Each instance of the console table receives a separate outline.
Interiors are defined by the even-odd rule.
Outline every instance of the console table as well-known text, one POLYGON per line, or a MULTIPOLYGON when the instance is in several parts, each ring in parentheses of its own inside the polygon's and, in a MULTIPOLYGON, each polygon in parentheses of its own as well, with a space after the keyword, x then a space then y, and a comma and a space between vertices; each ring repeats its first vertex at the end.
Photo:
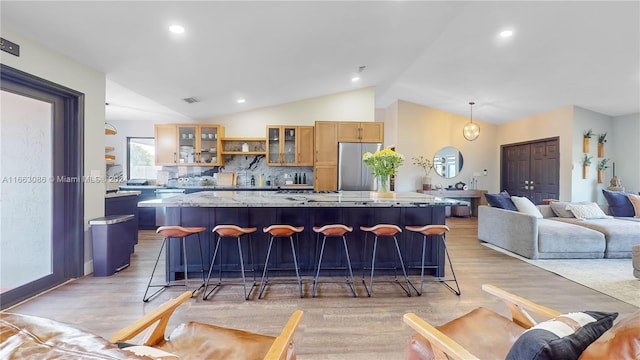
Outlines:
POLYGON ((488 192, 487 190, 418 190, 418 192, 439 197, 449 198, 456 199, 468 199, 471 204, 471 215, 477 218, 478 212, 478 206, 487 204, 484 194, 488 192))

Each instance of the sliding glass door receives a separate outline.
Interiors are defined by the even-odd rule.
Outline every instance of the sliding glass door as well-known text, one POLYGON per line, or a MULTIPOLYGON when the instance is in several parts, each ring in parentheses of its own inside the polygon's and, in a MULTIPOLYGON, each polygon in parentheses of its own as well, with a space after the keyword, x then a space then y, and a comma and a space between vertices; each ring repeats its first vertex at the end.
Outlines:
POLYGON ((63 257, 54 251, 62 247, 54 247, 52 232, 53 208, 52 134, 53 122, 53 104, 48 102, 8 92, 3 90, 0 94, 1 111, 0 116, 0 203, 0 292, 3 293, 49 277, 56 277, 55 270, 60 271, 61 267, 54 268, 54 264, 62 263, 63 257))
POLYGON ((9 67, 0 64, 0 85, 0 219, 0 309, 4 309, 29 297, 60 284, 69 279, 83 275, 84 249, 82 162, 83 156, 83 94, 9 67))

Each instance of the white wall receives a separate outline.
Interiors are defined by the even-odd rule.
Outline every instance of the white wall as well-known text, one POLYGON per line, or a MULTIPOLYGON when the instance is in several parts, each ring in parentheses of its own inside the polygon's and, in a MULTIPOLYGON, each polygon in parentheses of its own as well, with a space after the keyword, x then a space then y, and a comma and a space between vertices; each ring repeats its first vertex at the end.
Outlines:
POLYGON ((375 91, 373 87, 339 93, 288 103, 249 111, 206 119, 201 122, 220 124, 225 127, 225 137, 266 137, 266 125, 314 125, 315 121, 375 121, 375 91))
POLYGON ((610 144, 616 143, 616 135, 613 130, 612 121, 611 117, 576 106, 574 107, 573 134, 573 141, 572 156, 573 163, 571 201, 595 201, 601 204, 606 204, 606 200, 603 195, 601 189, 609 186, 609 181, 612 175, 612 168, 606 169, 604 182, 600 184, 597 183, 597 165, 603 158, 597 158, 597 151, 598 135, 607 133, 604 149, 604 158, 612 159, 609 164, 616 159, 616 154, 615 150, 610 144), (583 145, 584 132, 588 131, 591 128, 593 135, 589 142, 589 147, 588 156, 592 157, 588 172, 587 179, 583 179, 582 168, 584 158, 583 145))
MULTIPOLYGON (((98 170, 101 175, 105 174, 104 146, 105 142, 104 130, 105 112, 105 74, 75 61, 70 58, 43 45, 33 41, 11 30, 2 24, 2 37, 20 45, 20 58, 3 52, 0 56, 0 63, 81 92, 85 95, 84 134, 85 138, 84 147, 84 175, 91 175, 91 170, 98 170)), ((85 273, 92 272, 92 249, 88 221, 94 218, 104 216, 104 205, 105 183, 84 183, 84 210, 85 238, 85 273)))
POLYGON ((388 108, 384 109, 376 109, 376 121, 385 123, 384 128, 384 143, 385 147, 395 146, 398 141, 397 131, 398 127, 398 101, 392 103, 388 108))
MULTIPOLYGON (((612 121, 613 126, 613 136, 607 143, 615 155, 612 159, 616 165, 616 175, 620 180, 626 191, 636 193, 640 192, 640 113, 636 113, 623 116, 614 117, 612 121)), ((607 177, 604 181, 608 183, 611 177, 607 177)))
MULTIPOLYGON (((484 189, 493 192, 497 191, 497 184, 499 180, 499 163, 495 155, 497 126, 474 118, 474 122, 478 123, 481 129, 481 136, 475 141, 466 141, 462 134, 463 126, 469 121, 469 117, 452 114, 444 111, 405 101, 397 101, 397 130, 396 150, 405 156, 405 163, 399 170, 396 179, 396 191, 415 191, 422 188, 422 178, 424 171, 420 167, 413 165, 412 158, 422 155, 432 159, 437 151, 446 146, 454 146, 462 153, 464 160, 463 168, 459 175, 451 179, 445 179, 431 171, 432 184, 441 184, 443 188, 461 181, 470 185, 473 173, 481 173, 486 168, 488 172, 488 176, 481 176, 478 180, 478 189, 484 189)), ((393 114, 395 105, 391 105, 386 111, 393 114)), ((391 129, 387 129, 385 123, 385 137, 391 129)), ((393 115, 387 114, 387 118, 393 115)), ((385 139, 385 145, 389 142, 385 139)))

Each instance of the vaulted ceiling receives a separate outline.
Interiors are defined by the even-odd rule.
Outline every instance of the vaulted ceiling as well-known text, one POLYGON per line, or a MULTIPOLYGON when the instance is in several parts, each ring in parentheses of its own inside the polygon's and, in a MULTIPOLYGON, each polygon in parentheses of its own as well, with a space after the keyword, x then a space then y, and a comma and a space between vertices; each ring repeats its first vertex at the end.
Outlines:
POLYGON ((499 124, 569 105, 575 105, 611 116, 640 112, 640 1, 555 2, 499 1, 351 1, 248 2, 244 1, 71 1, 4 1, 0 3, 1 24, 107 74, 107 120, 186 118, 196 121, 217 116, 370 86, 376 87, 376 107, 386 107, 398 98, 458 114, 468 114, 470 101, 475 101, 474 118, 499 124), (168 28, 176 22, 186 29, 182 35, 169 33, 168 28), (514 32, 508 39, 497 35, 506 28, 514 32), (198 99, 197 103, 189 104, 182 99, 191 97, 198 99), (360 81, 351 82, 361 66, 360 81), (236 103, 242 97, 246 103, 236 103))

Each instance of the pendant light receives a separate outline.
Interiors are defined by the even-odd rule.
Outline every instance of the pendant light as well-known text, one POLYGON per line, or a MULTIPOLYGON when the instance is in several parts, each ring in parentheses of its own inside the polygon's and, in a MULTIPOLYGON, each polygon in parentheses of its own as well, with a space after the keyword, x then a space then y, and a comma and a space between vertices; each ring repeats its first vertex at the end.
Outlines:
POLYGON ((479 137, 480 133, 480 126, 475 123, 473 123, 472 118, 472 108, 475 103, 476 102, 469 102, 470 108, 470 122, 464 126, 463 131, 463 137, 469 141, 473 141, 477 139, 479 137))

